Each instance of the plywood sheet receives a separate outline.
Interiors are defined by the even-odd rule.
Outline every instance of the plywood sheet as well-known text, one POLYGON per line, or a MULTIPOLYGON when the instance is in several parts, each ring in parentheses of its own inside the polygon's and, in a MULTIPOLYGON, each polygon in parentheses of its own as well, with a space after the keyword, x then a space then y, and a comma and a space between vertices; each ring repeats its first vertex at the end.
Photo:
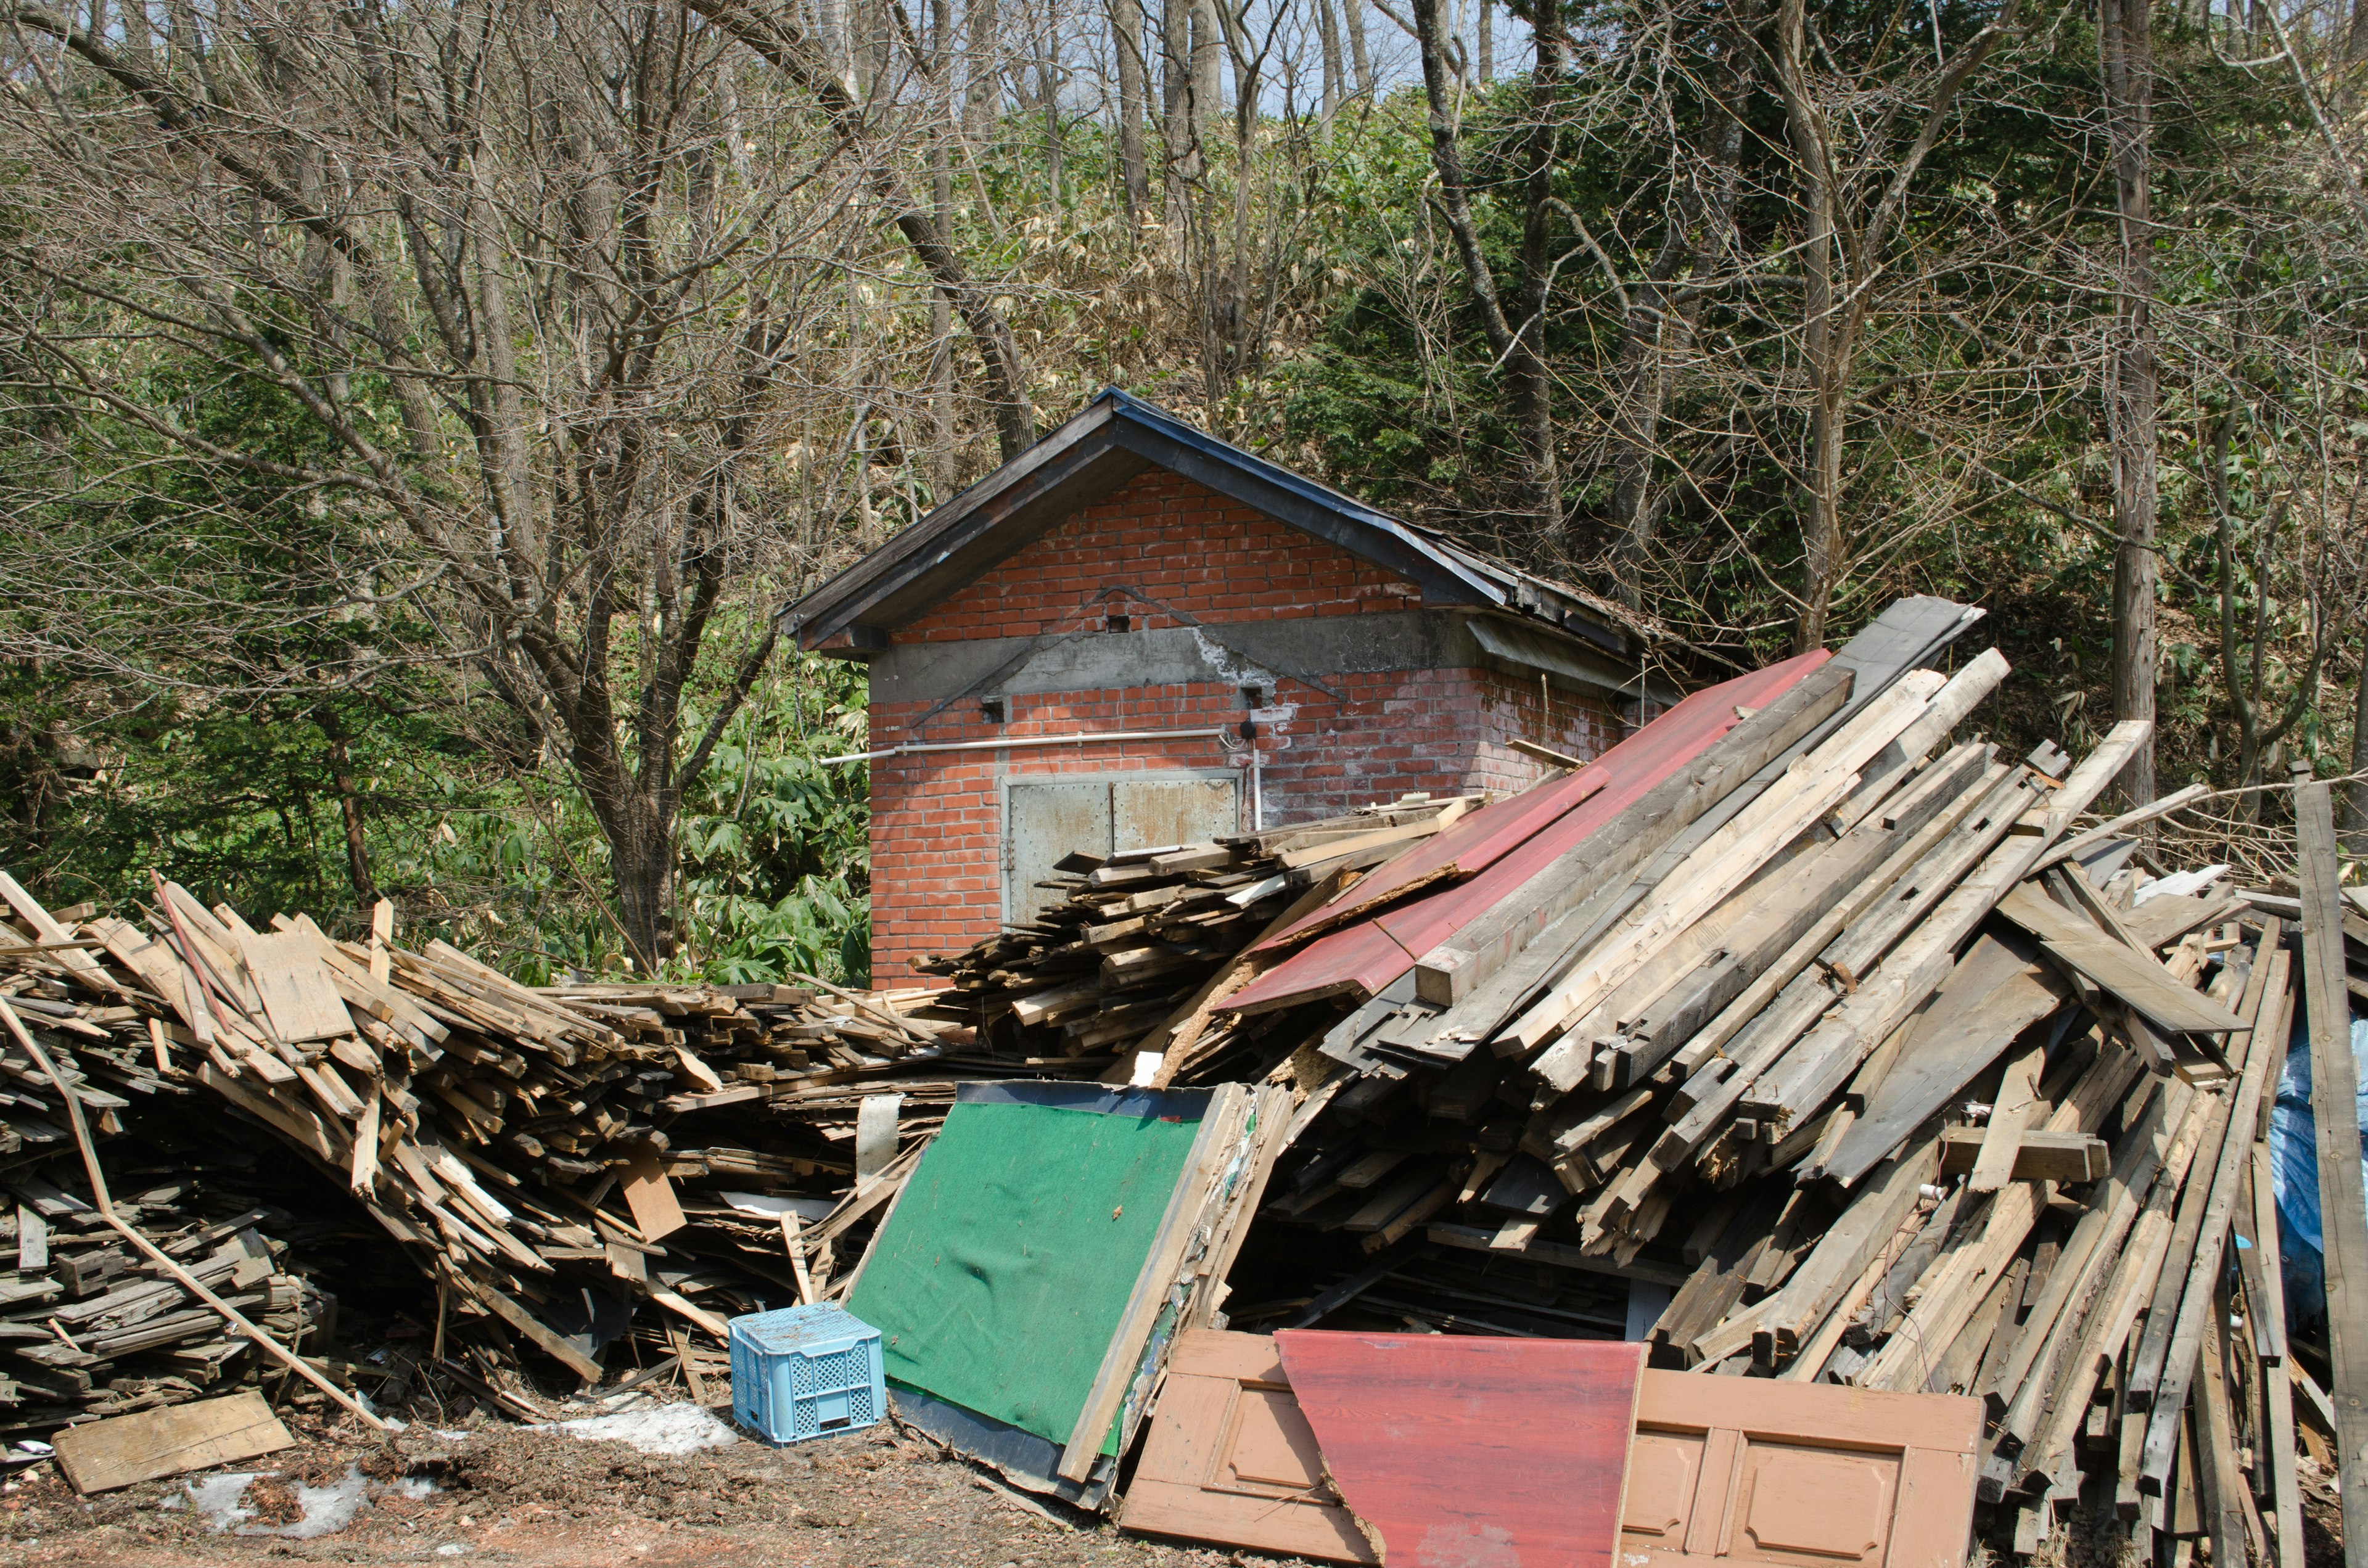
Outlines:
POLYGON ((1314 1432, 1293 1396, 1272 1336, 1212 1330, 1191 1330, 1179 1336, 1120 1521, 1128 1529, 1315 1560, 1370 1564, 1381 1562, 1328 1483, 1314 1432))
POLYGON ((1648 1370, 1641 1381, 1621 1531, 1622 1568, 1709 1568, 1713 1562, 1789 1568, 1958 1568, 1968 1559, 1983 1406, 1971 1397, 1871 1392, 1837 1386, 1648 1370))
POLYGON ((70 1483, 82 1494, 108 1491, 148 1480, 245 1460, 291 1446, 294 1440, 257 1392, 247 1390, 234 1394, 67 1427, 54 1436, 55 1458, 70 1483))
POLYGON ((1619 1543, 1623 1483, 1644 1346, 1616 1341, 1509 1340, 1444 1335, 1286 1331, 1275 1336, 1292 1391, 1319 1442, 1327 1473, 1392 1568, 1465 1568, 1483 1563, 1535 1568, 1612 1568, 1619 1543))
POLYGON ((629 1208, 643 1238, 654 1243, 683 1227, 687 1222, 664 1166, 655 1154, 645 1151, 636 1155, 624 1170, 621 1186, 629 1208))

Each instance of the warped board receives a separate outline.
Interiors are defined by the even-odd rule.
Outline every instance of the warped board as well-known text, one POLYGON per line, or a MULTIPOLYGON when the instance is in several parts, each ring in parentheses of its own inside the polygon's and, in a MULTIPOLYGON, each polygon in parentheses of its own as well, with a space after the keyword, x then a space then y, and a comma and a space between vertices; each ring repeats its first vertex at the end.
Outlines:
POLYGON ((2031 882, 2015 887, 1998 904, 1998 913, 2041 939, 2047 950, 2100 988, 2113 994, 2160 1029, 2184 1033, 2243 1032, 2247 1027, 2242 1019, 2202 993, 2174 978, 2152 954, 2130 948, 2110 937, 2084 914, 2077 914, 2057 903, 2031 882))
POLYGON ((1975 1398, 1647 1370, 1641 1383, 1621 1530, 1622 1568, 1712 1568, 1713 1563, 1767 1564, 1773 1568, 1960 1568, 1968 1559, 1984 1404, 1975 1398))
POLYGON ((1603 789, 1607 779, 1591 767, 1554 778, 1475 811, 1380 867, 1338 896, 1258 944, 1253 950, 1272 951, 1293 947, 1428 886, 1476 875, 1550 824, 1603 789))
POLYGON ((1589 796, 1502 854, 1476 875, 1379 915, 1323 935, 1222 1005, 1228 1011, 1252 1012, 1342 994, 1368 999, 1412 969, 1417 959, 1508 897, 1565 852, 1611 824, 1634 801, 1722 738, 1742 720, 1737 709, 1757 710, 1790 689, 1830 657, 1820 650, 1693 693, 1565 781, 1600 778, 1589 796))
POLYGON ((1315 1435, 1291 1391, 1272 1336, 1216 1330, 1190 1330, 1179 1336, 1142 1455, 1118 1521, 1128 1529, 1317 1560, 1371 1564, 1381 1562, 1328 1483, 1315 1435))
POLYGON ((1291 1391, 1320 1445, 1326 1471, 1391 1568, 1470 1568, 1474 1563, 1522 1568, 1613 1568, 1619 1543, 1628 1453, 1645 1346, 1640 1343, 1282 1330, 1275 1337, 1291 1391))
POLYGON ((2033 957, 2029 943, 2018 934, 1981 935, 1952 971, 1913 1024, 1895 1062, 1817 1173, 1851 1186, 1885 1158, 1924 1121, 2000 1056, 2026 1028, 2056 1012, 2069 995, 2069 987, 2033 957))
POLYGON ((249 1390, 220 1397, 66 1427, 54 1436, 55 1457, 62 1471, 79 1494, 86 1495, 162 1477, 249 1459, 292 1446, 295 1440, 257 1392, 249 1390))

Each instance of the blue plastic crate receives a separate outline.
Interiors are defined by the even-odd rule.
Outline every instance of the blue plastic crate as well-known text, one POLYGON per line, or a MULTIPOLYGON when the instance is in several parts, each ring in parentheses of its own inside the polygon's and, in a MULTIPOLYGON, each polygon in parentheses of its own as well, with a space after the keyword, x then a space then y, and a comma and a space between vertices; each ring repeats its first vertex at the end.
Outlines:
POLYGON ((728 1324, 734 1412, 739 1423, 776 1443, 792 1443, 870 1426, 886 1412, 880 1332, 833 1304, 816 1304, 735 1317, 728 1324))

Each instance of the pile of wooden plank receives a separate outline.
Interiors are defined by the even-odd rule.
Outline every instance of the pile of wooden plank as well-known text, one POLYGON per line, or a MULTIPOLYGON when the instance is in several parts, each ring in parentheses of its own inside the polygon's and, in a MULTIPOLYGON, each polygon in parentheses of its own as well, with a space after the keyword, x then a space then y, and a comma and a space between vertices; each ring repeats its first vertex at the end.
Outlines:
MULTIPOLYGON (((12 1159, 0 1165, 7 1203, 0 1210, 0 1443, 49 1433, 63 1426, 188 1401, 268 1369, 217 1313, 100 1221, 74 1153, 12 1159)), ((135 1179, 115 1196, 116 1211, 207 1286, 287 1343, 316 1346, 336 1333, 336 1299, 303 1273, 290 1244, 309 1229, 270 1203, 256 1203, 230 1167, 200 1172, 145 1150, 123 1167, 135 1179)))
MULTIPOLYGON (((13 919, 0 941, 0 989, 62 1069, 103 1142, 142 1096, 170 1101, 176 1117, 259 1125, 345 1189, 435 1284, 438 1314, 499 1391, 530 1402, 515 1351, 529 1345, 587 1381, 639 1302, 655 1302, 678 1355, 689 1352, 689 1332, 721 1338, 729 1314, 825 1295, 963 1078, 1027 1071, 1019 1063, 970 1059, 973 1031, 932 1011, 927 992, 860 994, 828 985, 734 987, 592 984, 526 988, 442 942, 404 949, 383 916, 366 942, 334 941, 301 915, 258 926, 161 880, 139 924, 82 909, 52 915, 14 881, 0 881, 13 919)), ((54 1091, 22 1050, 0 1051, 0 1142, 28 1158, 69 1147, 54 1091)))
POLYGON ((1116 1061, 1122 1077, 1138 1051, 1167 1051, 1181 1039, 1196 1042, 1195 1062, 1217 1065, 1230 1045, 1248 1045, 1260 1030, 1212 1026, 1212 1005, 1246 949, 1279 920, 1322 903, 1347 881, 1455 823, 1485 798, 1415 796, 1333 817, 1210 842, 1064 858, 1044 888, 1065 895, 1024 925, 1009 927, 962 953, 938 958, 920 968, 951 979, 954 1000, 993 1050, 1044 1072, 1101 1072, 1116 1061))
POLYGON ((2121 1509, 2174 1538, 2232 1528, 2294 1552, 2291 1392, 2300 1370, 2279 1344, 2277 1243, 2260 1143, 2300 982, 2283 922, 2223 882, 2156 882, 2115 824, 2072 831, 2146 734, 2121 725, 2078 764, 2051 745, 2016 762, 1977 739, 1952 743, 2006 670, 1991 653, 1947 676, 1923 668, 1937 646, 1896 620, 1831 662, 1631 738, 1631 751, 1463 816, 1210 969, 1200 1009, 1259 1032, 1217 1056, 1171 1029, 1162 1082, 1269 1075, 1301 1102, 1227 1307, 1237 1326, 1406 1326, 1498 1335, 1648 1335, 1657 1364, 1705 1372, 1985 1396, 1984 1491, 2009 1543, 2029 1551, 2082 1483, 2111 1479, 2121 1509))

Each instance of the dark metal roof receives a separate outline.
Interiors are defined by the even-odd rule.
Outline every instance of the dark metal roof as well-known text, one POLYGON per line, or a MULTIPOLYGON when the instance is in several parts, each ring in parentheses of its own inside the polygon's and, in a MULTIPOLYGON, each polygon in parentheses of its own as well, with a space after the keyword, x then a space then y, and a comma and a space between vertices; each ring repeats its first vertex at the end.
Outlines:
POLYGON ((1030 449, 953 497, 789 608, 786 623, 801 646, 812 649, 849 632, 859 646, 876 645, 875 633, 909 621, 1068 517, 1151 468, 1167 469, 1418 584, 1428 603, 1502 612, 1553 628, 1623 659, 1638 653, 1648 637, 1642 623, 1597 596, 1535 575, 1428 528, 1418 528, 1191 426, 1167 412, 1113 386, 1030 449))

